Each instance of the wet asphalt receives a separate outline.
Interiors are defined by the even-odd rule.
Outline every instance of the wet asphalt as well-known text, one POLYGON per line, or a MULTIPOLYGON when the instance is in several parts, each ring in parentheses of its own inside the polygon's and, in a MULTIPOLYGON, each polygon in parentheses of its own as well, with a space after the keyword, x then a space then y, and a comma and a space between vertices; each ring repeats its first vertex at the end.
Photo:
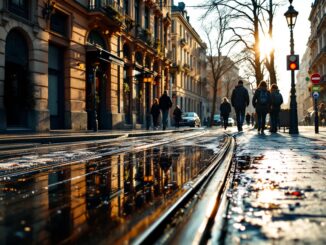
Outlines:
POLYGON ((313 127, 299 127, 299 135, 291 135, 287 132, 273 133, 258 134, 256 130, 246 131, 237 135, 237 148, 236 157, 238 164, 233 187, 229 192, 229 205, 226 217, 227 232, 225 244, 326 244, 326 150, 326 128, 320 128, 320 133, 315 135, 313 127))

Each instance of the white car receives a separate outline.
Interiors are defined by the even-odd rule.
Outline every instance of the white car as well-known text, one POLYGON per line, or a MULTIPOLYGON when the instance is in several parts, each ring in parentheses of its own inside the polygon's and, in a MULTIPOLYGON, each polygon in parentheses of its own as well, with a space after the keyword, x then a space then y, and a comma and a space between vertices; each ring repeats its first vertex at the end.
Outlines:
POLYGON ((196 112, 184 112, 182 115, 182 120, 181 120, 179 125, 182 126, 199 127, 201 126, 201 122, 199 117, 196 112))

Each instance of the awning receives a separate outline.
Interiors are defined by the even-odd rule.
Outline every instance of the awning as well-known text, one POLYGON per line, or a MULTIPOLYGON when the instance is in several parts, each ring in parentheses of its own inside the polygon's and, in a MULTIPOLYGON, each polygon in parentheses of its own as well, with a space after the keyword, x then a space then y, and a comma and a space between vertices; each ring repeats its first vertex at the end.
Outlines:
POLYGON ((114 63, 120 66, 124 66, 124 62, 123 59, 117 56, 106 50, 101 48, 100 46, 91 44, 87 44, 86 47, 86 51, 89 52, 97 52, 97 58, 103 61, 110 63, 114 63))

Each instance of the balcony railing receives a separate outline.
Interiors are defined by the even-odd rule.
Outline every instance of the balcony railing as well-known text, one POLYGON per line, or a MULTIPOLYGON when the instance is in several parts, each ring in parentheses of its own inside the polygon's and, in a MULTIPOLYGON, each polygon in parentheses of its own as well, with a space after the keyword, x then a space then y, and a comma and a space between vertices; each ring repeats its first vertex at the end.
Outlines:
POLYGON ((317 55, 312 59, 310 66, 311 69, 313 65, 314 66, 318 63, 322 56, 323 57, 326 53, 326 46, 322 47, 324 48, 321 48, 317 55))
POLYGON ((117 1, 113 0, 90 0, 89 3, 89 9, 93 11, 102 10, 108 11, 111 15, 112 14, 124 15, 124 10, 123 8, 117 1))
POLYGON ((321 30, 323 25, 326 23, 326 14, 325 12, 319 23, 318 24, 317 28, 317 32, 321 30))
POLYGON ((185 38, 181 38, 183 39, 180 39, 180 44, 183 46, 187 45, 186 39, 185 38))

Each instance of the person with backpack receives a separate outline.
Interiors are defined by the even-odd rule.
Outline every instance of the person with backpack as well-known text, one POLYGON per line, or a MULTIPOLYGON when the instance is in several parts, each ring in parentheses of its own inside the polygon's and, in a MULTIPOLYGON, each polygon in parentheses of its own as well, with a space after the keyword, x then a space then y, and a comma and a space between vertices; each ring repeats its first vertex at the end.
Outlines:
POLYGON ((224 96, 223 101, 220 106, 220 112, 223 122, 224 129, 226 129, 228 125, 228 121, 229 115, 231 111, 231 106, 227 98, 225 97, 224 96))
POLYGON ((237 127, 239 132, 243 130, 242 127, 245 117, 245 112, 246 108, 249 104, 249 95, 248 91, 243 85, 243 81, 239 79, 238 84, 232 92, 231 99, 231 103, 235 110, 236 115, 237 127))
POLYGON ((167 91, 164 91, 163 95, 160 97, 159 102, 159 106, 162 112, 162 120, 163 130, 165 130, 167 126, 169 110, 172 106, 172 102, 170 98, 167 93, 167 91))
POLYGON ((272 84, 271 89, 271 99, 270 112, 270 116, 271 120, 270 121, 271 125, 270 132, 275 133, 277 132, 278 125, 279 119, 279 114, 281 106, 281 105, 283 102, 283 98, 281 94, 278 89, 278 87, 276 84, 272 84))
POLYGON ((255 107, 257 116, 258 132, 264 133, 266 121, 266 117, 270 107, 271 102, 271 98, 270 93, 267 88, 267 84, 265 81, 261 81, 259 85, 257 90, 255 92, 252 101, 253 106, 255 107))

